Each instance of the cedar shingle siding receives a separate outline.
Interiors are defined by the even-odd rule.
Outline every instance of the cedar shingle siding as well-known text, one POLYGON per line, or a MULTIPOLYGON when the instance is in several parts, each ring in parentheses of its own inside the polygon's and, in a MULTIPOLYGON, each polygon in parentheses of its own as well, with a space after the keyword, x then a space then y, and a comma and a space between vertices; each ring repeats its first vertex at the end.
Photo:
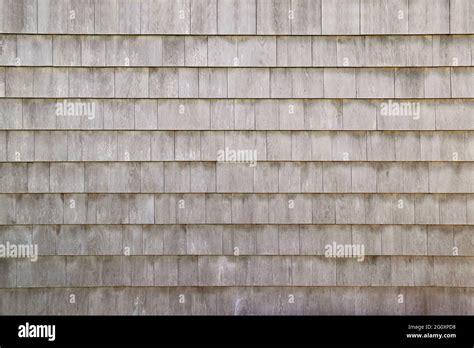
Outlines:
POLYGON ((0 245, 38 245, 39 260, 9 257, 0 260, 0 314, 378 314, 474 314, 474 1, 467 0, 0 0, 0 245), (329 258, 327 252, 334 246, 344 252, 329 258))

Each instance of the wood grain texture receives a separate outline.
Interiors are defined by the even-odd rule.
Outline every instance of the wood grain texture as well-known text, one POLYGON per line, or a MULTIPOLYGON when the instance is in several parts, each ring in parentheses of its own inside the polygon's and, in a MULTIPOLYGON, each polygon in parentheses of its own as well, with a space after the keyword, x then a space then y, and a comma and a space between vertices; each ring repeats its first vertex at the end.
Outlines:
POLYGON ((16 246, 23 255, 0 255, 0 314, 42 315, 473 315, 474 275, 474 4, 467 0, 0 0, 0 251, 16 246))

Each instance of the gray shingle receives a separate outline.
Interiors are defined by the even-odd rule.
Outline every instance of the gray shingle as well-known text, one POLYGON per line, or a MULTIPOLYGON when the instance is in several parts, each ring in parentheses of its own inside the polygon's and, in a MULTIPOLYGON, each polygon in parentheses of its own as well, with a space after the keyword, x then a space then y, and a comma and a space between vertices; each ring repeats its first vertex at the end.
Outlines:
POLYGON ((5 148, 6 156, 5 156, 8 161, 32 161, 34 158, 34 142, 35 137, 34 133, 29 132, 25 131, 10 131, 9 133, 5 132, 6 136, 5 148))
POLYGON ((231 98, 266 98, 270 97, 270 71, 267 69, 262 69, 252 68, 246 69, 237 68, 228 70, 228 96, 231 98))
POLYGON ((115 193, 136 192, 140 192, 140 165, 136 163, 86 163, 83 175, 84 176, 85 188, 86 192, 97 193, 115 193))
POLYGON ((200 160, 200 145, 201 141, 200 136, 200 132, 194 131, 176 132, 175 139, 175 160, 182 161, 196 160, 200 160))
POLYGON ((191 9, 189 0, 167 1, 162 1, 158 2, 149 0, 145 0, 141 2, 141 34, 152 34, 156 33, 165 34, 183 34, 190 33, 190 23, 191 9))
POLYGON ((282 194, 278 195, 270 195, 268 199, 268 203, 271 208, 269 211, 269 223, 278 224, 293 224, 298 223, 305 224, 312 222, 312 201, 310 196, 306 195, 297 195, 287 194, 285 195, 282 194))
POLYGON ((33 97, 33 79, 31 78, 32 72, 30 68, 16 67, 18 68, 5 68, 5 74, 4 95, 7 97, 33 97))
POLYGON ((14 65, 15 63, 17 47, 17 35, 0 35, 0 50, 2 54, 0 56, 0 63, 3 65, 14 65))
POLYGON ((218 34, 238 34, 242 35, 249 34, 257 34, 257 13, 256 0, 218 0, 217 20, 218 26, 218 34))
POLYGON ((140 192, 148 192, 152 193, 159 192, 164 192, 164 163, 160 162, 154 163, 140 163, 140 192))
POLYGON ((269 204, 267 195, 254 195, 232 194, 232 223, 249 223, 253 224, 258 223, 268 223, 269 204))
POLYGON ((88 196, 89 203, 87 207, 88 209, 88 215, 95 216, 97 224, 126 224, 130 223, 129 210, 130 212, 130 201, 127 195, 120 194, 94 194, 88 196))
MULTIPOLYGON (((52 43, 52 61, 49 63, 55 66, 82 66, 81 55, 81 37, 75 36, 63 35, 65 36, 53 36, 52 43)), ((37 65, 41 65, 41 64, 34 64, 37 65)), ((49 64, 42 64, 45 65, 49 64)))
POLYGON ((278 192, 279 179, 278 174, 279 170, 279 166, 277 163, 267 162, 262 163, 258 163, 254 170, 254 174, 253 181, 254 179, 253 188, 254 192, 264 192, 269 193, 274 192, 278 192))
POLYGON ((184 64, 187 66, 207 66, 208 60, 208 37, 204 36, 194 36, 190 37, 185 37, 185 59, 184 64))
MULTIPOLYGON (((454 36, 442 35, 433 37, 433 65, 450 66, 467 66, 471 65, 472 58, 471 52, 465 48, 470 46, 470 36, 454 36)), ((455 6, 457 5, 451 5, 451 8, 455 6)))
POLYGON ((397 133, 392 133, 394 137, 394 144, 395 156, 397 160, 406 161, 417 161, 422 159, 422 155, 421 136, 425 133, 415 132, 395 132, 397 133))
POLYGON ((395 97, 394 84, 394 74, 393 69, 357 69, 356 74, 356 86, 357 98, 391 98, 395 97))
POLYGON ((326 68, 324 71, 324 96, 327 98, 356 98, 356 73, 354 69, 333 69, 326 68))
POLYGON ((152 100, 136 100, 134 103, 134 129, 158 129, 158 105, 156 101, 152 100))
POLYGON ((254 103, 254 110, 252 110, 254 114, 255 120, 255 128, 265 130, 276 130, 280 129, 280 121, 278 103, 273 100, 259 100, 254 103))
POLYGON ((317 35, 321 34, 321 0, 292 0, 291 4, 292 18, 290 15, 290 19, 291 33, 294 35, 317 35))
POLYGON ((179 86, 178 69, 174 68, 156 68, 148 70, 150 71, 149 80, 149 97, 154 98, 177 98, 178 96, 179 86))
POLYGON ((315 69, 304 68, 293 70, 292 79, 292 97, 297 98, 323 98, 323 84, 324 74, 322 69, 315 69))
POLYGON ((66 261, 64 257, 41 257, 36 263, 26 259, 18 260, 17 265, 18 274, 17 281, 17 287, 40 287, 49 286, 53 287, 58 286, 66 286, 66 261))
POLYGON ((217 192, 236 192, 238 193, 253 192, 254 188, 254 169, 247 164, 243 163, 217 163, 216 168, 216 178, 217 192))
POLYGON ((62 68, 35 68, 33 71, 33 81, 34 79, 33 93, 34 97, 66 97, 69 95, 68 86, 68 69, 62 68))
POLYGON ((420 135, 421 157, 422 160, 430 160, 434 161, 439 160, 451 161, 454 160, 463 160, 465 157, 465 149, 464 134, 461 132, 422 132, 420 135))
POLYGON ((107 66, 131 66, 135 67, 140 66, 158 66, 162 65, 163 47, 163 36, 105 36, 103 41, 105 42, 105 61, 107 66))
POLYGON ((451 73, 449 68, 440 68, 436 69, 425 69, 425 79, 424 83, 425 87, 425 94, 424 92, 426 98, 451 98, 451 94, 452 94, 450 82, 451 73))
POLYGON ((217 34, 217 12, 218 0, 197 0, 195 1, 191 1, 191 20, 190 29, 192 34, 217 34))
POLYGON ((444 192, 461 193, 465 192, 468 193, 472 193, 472 183, 469 179, 469 173, 472 172, 472 163, 432 163, 429 163, 429 180, 430 192, 439 193, 444 192))
POLYGON ((312 66, 311 37, 299 37, 281 36, 277 36, 277 66, 312 66))
POLYGON ((216 161, 218 157, 220 151, 225 151, 225 140, 224 131, 220 132, 201 132, 201 160, 206 161, 216 161))
POLYGON ((229 78, 227 69, 218 68, 214 68, 204 69, 200 68, 198 73, 199 85, 199 98, 226 98, 231 97, 229 93, 229 78))
POLYGON ((276 55, 277 49, 277 38, 273 36, 264 37, 239 37, 237 40, 238 60, 232 59, 232 65, 259 67, 270 66, 276 66, 278 59, 276 55))
POLYGON ((210 103, 211 127, 211 129, 230 130, 234 129, 234 102, 231 100, 211 100, 210 103))
POLYGON ((129 209, 129 218, 131 224, 154 224, 154 200, 154 196, 150 194, 144 195, 129 195, 130 204, 129 209))
POLYGON ((17 197, 15 204, 16 215, 15 220, 17 224, 63 224, 63 200, 61 195, 55 194, 45 194, 41 195, 37 194, 25 194, 17 197))
POLYGON ((393 133, 369 132, 367 135, 367 159, 371 161, 376 161, 384 159, 387 160, 395 160, 396 156, 395 137, 393 133))
POLYGON ((323 192, 329 192, 333 193, 338 192, 351 192, 351 166, 343 163, 344 162, 336 163, 323 162, 322 165, 323 188, 323 192))
POLYGON ((28 168, 26 163, 24 164, 2 163, 0 166, 3 175, 0 179, 0 189, 2 193, 7 193, 24 192, 28 191, 28 168))
POLYGON ((190 163, 164 163, 164 184, 165 192, 189 192, 191 183, 190 172, 190 163))
POLYGON ((205 207, 206 197, 204 194, 183 194, 176 197, 178 202, 176 211, 177 219, 177 224, 202 224, 206 222, 206 210, 201 207, 205 207))
POLYGON ((368 51, 366 46, 368 43, 368 37, 354 36, 338 36, 334 38, 337 43, 337 66, 342 67, 364 66, 368 65, 368 51))
POLYGON ((333 138, 332 149, 332 160, 354 160, 358 161, 362 160, 366 160, 367 156, 366 150, 367 146, 367 141, 366 132, 352 132, 350 133, 338 133, 338 136, 333 138))
POLYGON ((279 182, 278 187, 278 192, 299 193, 301 190, 301 164, 297 162, 296 163, 288 162, 281 162, 279 165, 278 178, 279 182))
POLYGON ((81 36, 81 60, 83 66, 106 66, 106 41, 104 36, 81 36))
POLYGON ((139 34, 141 29, 140 27, 141 21, 141 17, 140 8, 131 0, 117 0, 118 10, 118 18, 119 22, 118 26, 118 30, 120 34, 139 34))
POLYGON ((454 242, 453 244, 457 246, 459 250, 459 255, 464 255, 468 256, 473 254, 473 244, 470 240, 472 233, 472 227, 468 226, 456 226, 453 228, 454 236, 454 242))
POLYGON ((124 161, 149 161, 151 158, 151 134, 148 132, 140 132, 117 132, 117 159, 124 161))
POLYGON ((474 94, 474 68, 452 68, 451 70, 452 98, 471 98, 474 94))
POLYGON ((471 266, 474 205, 471 162, 474 158, 472 90, 472 7, 467 0, 387 0, 380 3, 370 0, 141 0, 72 0, 64 1, 0 0, 3 15, 0 19, 0 97, 0 150, 0 235, 0 240, 39 244, 39 263, 10 260, 1 266, 0 312, 8 314, 188 314, 366 315, 375 314, 468 314, 472 311, 471 266), (365 261, 324 258, 326 245, 334 243, 364 245, 365 261), (222 163, 222 151, 256 151, 256 163, 222 163), (93 116, 57 111, 60 106, 93 106, 93 116), (76 305, 63 300, 75 293, 76 305), (401 293, 406 303, 396 302, 401 293))
MULTIPOLYGON (((71 34, 94 34, 95 6, 95 0, 69 0, 69 21, 67 21, 67 32, 71 34)), ((67 13, 61 15, 68 18, 67 13)))
POLYGON ((53 60, 52 57, 52 37, 48 35, 44 36, 24 35, 18 35, 17 38, 17 54, 16 59, 19 64, 28 66, 29 65, 52 65, 53 60))
POLYGON ((449 101, 439 101, 436 105, 436 129, 443 130, 458 130, 464 129, 469 130, 474 127, 474 122, 471 116, 474 105, 467 100, 451 100, 449 101))
POLYGON ((263 1, 257 0, 257 34, 263 35, 268 34, 290 34, 291 31, 290 26, 291 5, 289 0, 271 0, 263 1))
POLYGON ((336 195, 336 224, 364 224, 365 222, 366 208, 365 199, 363 195, 336 195))
POLYGON ((376 103, 377 119, 377 129, 382 130, 433 130, 436 126, 436 105, 434 102, 421 100, 388 100, 390 101, 381 100, 376 103))
POLYGON ((50 177, 50 181, 49 186, 52 192, 61 192, 59 193, 68 192, 84 192, 85 186, 85 177, 84 164, 80 163, 51 163, 49 169, 50 177))
POLYGON ((114 132, 99 132, 97 131, 93 132, 89 131, 87 132, 67 132, 67 159, 71 161, 74 160, 92 161, 109 160, 117 160, 117 134, 114 132))
POLYGON ((208 62, 209 66, 213 67, 226 66, 239 66, 240 62, 238 54, 238 42, 236 37, 230 36, 208 36, 208 51, 209 57, 208 62))
POLYGON ((312 130, 326 130, 333 129, 331 130, 342 129, 342 118, 343 114, 342 109, 342 102, 334 100, 305 100, 305 128, 312 130))
POLYGON ((64 206, 63 210, 64 214, 64 223, 67 224, 94 223, 96 222, 96 217, 95 210, 96 204, 94 200, 89 200, 88 195, 82 194, 64 194, 64 206))
POLYGON ((158 103, 158 129, 174 129, 178 130, 183 129, 210 129, 210 106, 209 102, 202 100, 160 100, 158 103))
POLYGON ((444 194, 439 196, 439 204, 440 224, 451 224, 462 225, 467 224, 467 203, 466 198, 468 197, 464 194, 456 195, 448 194, 444 194))
POLYGON ((377 171, 373 163, 365 163, 359 162, 361 163, 351 163, 351 189, 354 193, 358 192, 365 193, 376 192, 378 183, 377 176, 377 171))
MULTIPOLYGON (((188 229, 189 233, 187 236, 187 250, 188 254, 209 255, 222 254, 222 241, 223 228, 218 226, 214 227, 214 226, 207 225, 205 226, 196 226, 188 229)), ((209 264, 215 265, 218 261, 225 259, 218 256, 216 257, 198 256, 199 279, 199 285, 206 284, 216 281, 213 273, 214 269, 208 269, 209 264)))
POLYGON ((456 0, 451 2, 450 3, 450 33, 454 34, 469 33, 474 33, 474 24, 473 20, 474 16, 474 8, 472 3, 468 0, 456 0))
POLYGON ((31 0, 4 0, 2 3, 2 16, 3 32, 9 33, 36 33, 38 29, 38 5, 37 1, 31 0))
POLYGON ((153 132, 151 135, 151 157, 153 161, 167 161, 175 159, 174 140, 174 132, 168 131, 162 131, 160 132, 153 132))
MULTIPOLYGON (((257 240, 256 235, 254 228, 258 228, 256 226, 244 225, 237 225, 226 228, 223 233, 223 248, 224 254, 233 256, 252 255, 255 253, 257 240)), ((244 263, 248 261, 248 258, 245 258, 244 263)))
POLYGON ((114 69, 101 69, 97 68, 93 69, 89 68, 75 68, 73 69, 69 69, 69 97, 98 97, 105 98, 114 96, 114 69))
POLYGON ((134 129, 134 111, 133 104, 126 100, 114 99, 104 100, 103 107, 103 119, 104 129, 134 129))
POLYGON ((449 1, 445 0, 436 0, 432 1, 426 0, 409 0, 408 17, 408 30, 409 34, 445 34, 449 33, 449 1), (418 18, 426 18, 422 21, 416 20, 418 18))
POLYGON ((163 66, 184 66, 185 58, 185 38, 181 36, 163 36, 163 66))
POLYGON ((371 101, 358 101, 345 100, 343 103, 343 128, 349 130, 376 130, 376 104, 371 101))
MULTIPOLYGON (((118 10, 118 5, 117 0, 108 0, 98 1, 94 0, 94 33, 99 34, 110 34, 118 32, 119 21, 118 10)), ((132 17, 132 13, 130 13, 130 17, 132 17)))
POLYGON ((21 101, 14 99, 2 99, 0 102, 0 125, 1 129, 19 129, 23 128, 22 120, 23 116, 23 107, 21 101))
POLYGON ((68 18, 67 14, 70 6, 69 1, 57 0, 46 0, 44 1, 38 2, 38 11, 37 15, 38 23, 38 33, 68 33, 68 18))
POLYGON ((383 2, 378 2, 370 0, 361 0, 361 34, 404 34, 408 33, 408 0, 391 0, 383 2))
POLYGON ((360 5, 358 0, 322 0, 322 35, 329 35, 337 34, 342 35, 352 35, 359 34, 360 30, 360 22, 359 24, 360 16, 360 5))
POLYGON ((148 69, 138 69, 134 70, 126 69, 121 69, 117 68, 115 71, 115 97, 122 98, 145 98, 149 96, 148 88, 149 84, 148 78, 149 74, 148 69))
POLYGON ((232 199, 231 195, 217 194, 210 194, 206 196, 205 206, 206 212, 206 223, 213 224, 228 224, 232 223, 232 199))
POLYGON ((337 66, 337 44, 338 38, 330 36, 320 36, 322 37, 312 36, 312 52, 313 66, 317 67, 326 66, 337 66))
POLYGON ((50 164, 46 163, 28 163, 28 192, 33 193, 43 193, 50 192, 51 179, 50 164))

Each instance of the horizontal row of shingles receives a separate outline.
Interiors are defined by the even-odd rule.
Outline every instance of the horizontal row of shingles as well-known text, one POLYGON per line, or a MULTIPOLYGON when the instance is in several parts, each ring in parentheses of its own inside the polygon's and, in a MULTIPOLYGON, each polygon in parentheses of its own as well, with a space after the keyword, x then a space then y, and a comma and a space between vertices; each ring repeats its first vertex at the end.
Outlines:
POLYGON ((185 99, 181 100, 91 99, 0 99, 0 129, 37 129, 41 130, 70 129, 87 129, 96 130, 109 129, 134 130, 300 130, 474 130, 474 100, 465 99, 453 100, 367 100, 343 99, 327 100, 311 99, 245 100, 185 99))
POLYGON ((77 98, 266 98, 474 98, 474 67, 442 68, 70 68, 8 67, 1 68, 0 75, 4 76, 0 82, 0 96, 13 97, 77 98))
POLYGON ((245 67, 312 67, 333 67, 398 66, 402 67, 433 66, 473 66, 474 36, 339 36, 314 36, 267 36, 263 37, 245 36, 99 36, 3 35, 0 39, 0 64, 8 66, 108 66, 152 67, 156 66, 245 67))
POLYGON ((2 10, 0 22, 3 32, 26 33, 51 33, 142 34, 321 34, 399 34, 474 33, 474 4, 469 0, 273 0, 128 0, 3 0, 0 3, 2 10))
POLYGON ((373 162, 369 163, 355 162, 258 162, 255 167, 247 164, 236 164, 205 162, 126 162, 112 163, 108 162, 82 163, 0 163, 0 193, 186 193, 279 193, 443 193, 474 193, 474 162, 373 162))
POLYGON ((0 226, 0 243, 4 245, 38 245, 38 255, 133 255, 294 255, 325 255, 326 245, 364 245, 364 255, 403 255, 474 256, 474 226, 374 225, 197 225, 129 225, 40 225, 30 226, 0 226))
POLYGON ((63 161, 198 161, 241 162, 250 164, 260 161, 474 161, 474 132, 468 131, 437 132, 427 131, 380 132, 352 131, 165 131, 0 131, 0 161, 17 162, 46 161, 52 162, 63 161))
POLYGON ((383 224, 428 224, 455 225, 474 224, 474 194, 331 194, 139 194, 0 194, 0 224, 10 225, 15 224, 383 224))
POLYGON ((432 287, 337 287, 122 287, 76 288, 21 288, 0 290, 0 312, 5 315, 231 315, 454 315, 473 315, 474 305, 472 299, 474 292, 473 288, 432 287), (71 294, 75 301, 71 303, 71 294))
POLYGON ((0 261, 0 286, 4 288, 25 287, 76 287, 119 286, 427 286, 474 287, 474 257, 450 256, 367 256, 361 261, 355 258, 332 258, 321 256, 127 256, 40 256, 36 262, 26 259, 8 259, 0 261))

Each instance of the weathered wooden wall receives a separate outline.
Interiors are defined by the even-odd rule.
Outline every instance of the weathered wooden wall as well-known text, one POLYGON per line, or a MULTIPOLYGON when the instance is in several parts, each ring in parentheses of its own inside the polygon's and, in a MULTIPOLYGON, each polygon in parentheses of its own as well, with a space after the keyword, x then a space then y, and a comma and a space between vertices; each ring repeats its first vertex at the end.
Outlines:
POLYGON ((0 258, 0 314, 470 314, 474 314, 474 8, 473 0, 0 0, 0 243, 38 244, 39 260, 0 258), (364 245, 365 259, 325 257, 325 246, 332 243, 364 245), (257 166, 217 162, 218 150, 256 150, 257 166), (57 115, 57 103, 89 103, 95 115, 57 115), (389 103, 420 108, 416 115, 385 115, 382 108, 389 103))

